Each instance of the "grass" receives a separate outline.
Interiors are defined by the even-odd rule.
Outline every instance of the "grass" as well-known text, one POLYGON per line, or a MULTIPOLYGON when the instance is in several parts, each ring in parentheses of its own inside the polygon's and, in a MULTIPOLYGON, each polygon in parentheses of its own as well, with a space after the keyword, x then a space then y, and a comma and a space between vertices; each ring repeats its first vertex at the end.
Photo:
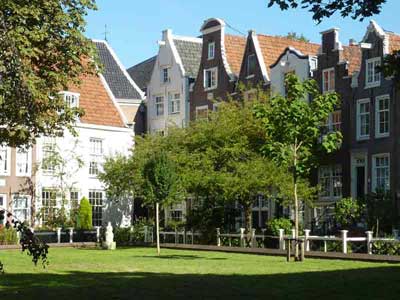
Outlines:
POLYGON ((50 265, 46 268, 34 267, 27 256, 19 251, 0 251, 0 260, 4 263, 6 273, 0 276, 0 294, 2 299, 151 299, 323 299, 399 299, 400 291, 400 265, 393 264, 309 259, 302 263, 286 263, 284 258, 241 254, 230 254, 211 252, 182 251, 162 249, 162 257, 156 257, 154 249, 144 248, 135 248, 108 251, 85 249, 50 249, 50 265))

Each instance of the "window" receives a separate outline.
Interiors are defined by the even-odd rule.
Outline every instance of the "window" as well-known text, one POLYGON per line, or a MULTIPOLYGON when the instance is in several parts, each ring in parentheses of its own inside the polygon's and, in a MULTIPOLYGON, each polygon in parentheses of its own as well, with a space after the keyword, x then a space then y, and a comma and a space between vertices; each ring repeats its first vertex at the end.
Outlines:
POLYGON ((11 158, 10 148, 5 146, 0 146, 0 175, 7 176, 11 175, 10 174, 10 160, 11 158))
POLYGON ((321 186, 321 192, 320 197, 323 199, 342 198, 342 167, 339 165, 335 165, 333 166, 324 166, 320 167, 319 172, 319 183, 321 186))
POLYGON ((169 216, 171 220, 181 222, 179 221, 183 221, 183 207, 182 203, 178 203, 180 204, 171 205, 170 207, 169 216))
POLYGON ((29 219, 29 200, 28 196, 15 194, 14 196, 13 194, 12 208, 13 216, 21 222, 26 221, 29 219))
POLYGON ((368 139, 370 134, 370 100, 368 99, 364 99, 362 100, 358 100, 357 105, 357 135, 357 139, 359 140, 368 139))
POLYGON ((378 57, 377 58, 373 58, 366 60, 366 87, 371 87, 378 86, 380 85, 381 75, 379 71, 377 69, 381 64, 381 59, 382 58, 378 57))
POLYGON ((210 42, 208 45, 208 60, 211 60, 215 58, 215 42, 210 42))
POLYGON ((323 70, 323 79, 323 92, 331 92, 335 90, 335 72, 334 68, 329 68, 331 69, 327 69, 323 70))
POLYGON ((323 134, 339 131, 341 131, 341 112, 340 110, 332 113, 331 112, 326 123, 323 130, 323 134))
POLYGON ((375 133, 376 137, 384 137, 389 136, 390 120, 390 100, 389 96, 381 96, 376 98, 375 113, 375 133))
POLYGON ((218 83, 217 78, 217 72, 218 68, 214 68, 210 69, 204 70, 204 88, 207 90, 211 90, 217 88, 218 83))
POLYGON ((171 69, 167 68, 163 68, 161 74, 161 81, 164 83, 169 83, 170 81, 170 77, 169 70, 171 69))
POLYGON ((257 62, 256 55, 254 54, 250 54, 247 58, 247 76, 254 75, 255 73, 256 66, 257 62))
POLYGON ((89 190, 89 201, 92 207, 92 225, 95 226, 102 226, 102 222, 103 204, 103 191, 97 190, 89 190))
POLYGON ((0 194, 0 210, 2 209, 6 209, 7 203, 6 199, 6 195, 2 194, 0 194))
POLYGON ((89 171, 89 175, 97 176, 99 173, 99 166, 101 162, 103 153, 103 142, 101 139, 95 138, 90 138, 90 156, 89 171))
POLYGON ((374 192, 379 189, 387 191, 390 189, 390 159, 389 154, 379 154, 373 156, 373 169, 372 188, 373 192, 374 192))
POLYGON ((155 98, 156 112, 156 116, 162 116, 164 113, 164 97, 162 96, 156 96, 155 98))
POLYGON ((53 173, 55 169, 55 163, 54 158, 56 151, 56 142, 55 138, 51 137, 46 137, 43 139, 42 154, 42 168, 45 173, 53 173))
POLYGON ((180 113, 180 94, 178 93, 170 93, 168 94, 169 102, 169 114, 176 114, 180 113))
POLYGON ((65 102, 69 108, 75 108, 79 107, 79 99, 80 95, 79 93, 63 92, 62 92, 64 99, 65 102))
POLYGON ((42 222, 45 224, 52 218, 55 216, 57 203, 57 195, 56 190, 52 189, 48 189, 44 188, 46 189, 42 189, 42 208, 41 212, 42 216, 42 222))
POLYGON ((70 203, 71 209, 78 209, 79 205, 79 192, 77 191, 70 191, 70 203))
POLYGON ((30 176, 31 174, 31 158, 32 154, 31 153, 31 149, 17 148, 16 151, 16 176, 30 176))
POLYGON ((205 106, 200 106, 196 107, 196 120, 207 120, 208 118, 208 105, 203 105, 205 106))

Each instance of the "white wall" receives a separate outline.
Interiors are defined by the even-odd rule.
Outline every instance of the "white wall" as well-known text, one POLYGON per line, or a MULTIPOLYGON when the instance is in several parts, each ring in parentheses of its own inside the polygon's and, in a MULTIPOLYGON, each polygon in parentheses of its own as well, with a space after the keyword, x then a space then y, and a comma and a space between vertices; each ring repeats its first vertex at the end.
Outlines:
POLYGON ((173 44, 173 36, 170 30, 163 31, 163 38, 160 44, 158 54, 150 82, 147 89, 147 115, 148 129, 150 133, 161 131, 165 131, 168 126, 176 126, 180 127, 185 126, 186 119, 187 99, 186 95, 187 95, 186 79, 182 71, 182 66, 177 63, 177 54, 175 46, 173 44), (169 114, 168 99, 168 93, 180 93, 181 97, 180 108, 180 114, 169 114), (164 96, 164 115, 160 116, 156 116, 155 96, 164 96), (164 67, 170 67, 170 82, 165 84, 162 82, 161 73, 164 67))
MULTIPOLYGON (((80 124, 75 127, 79 135, 76 137, 72 136, 70 132, 66 130, 64 137, 56 138, 57 149, 62 155, 64 159, 71 158, 71 152, 73 152, 83 160, 84 166, 76 172, 77 167, 72 164, 77 161, 72 159, 67 169, 67 173, 71 174, 71 178, 67 179, 68 185, 73 186, 79 193, 79 199, 89 196, 89 190, 100 190, 104 191, 104 185, 95 177, 89 175, 90 147, 90 138, 97 138, 102 140, 103 152, 103 157, 112 156, 118 153, 128 155, 133 145, 134 134, 132 129, 115 127, 80 124)), ((110 220, 114 225, 121 226, 130 226, 133 208, 131 203, 114 204, 107 201, 103 201, 104 206, 103 213, 103 226, 110 220)), ((42 188, 50 188, 53 186, 60 186, 55 177, 50 175, 46 175, 40 167, 36 177, 37 205, 38 209, 41 205, 41 194, 42 188)), ((36 158, 39 163, 43 160, 43 154, 42 150, 44 138, 37 139, 37 146, 36 158)), ((105 192, 103 192, 103 199, 106 198, 105 192)))
POLYGON ((285 95, 285 89, 284 82, 285 74, 289 72, 293 72, 303 81, 310 78, 310 73, 314 68, 313 62, 317 63, 316 62, 316 57, 309 57, 301 58, 293 53, 287 50, 285 54, 281 58, 276 65, 272 68, 270 73, 271 86, 271 90, 272 94, 278 94, 285 95))

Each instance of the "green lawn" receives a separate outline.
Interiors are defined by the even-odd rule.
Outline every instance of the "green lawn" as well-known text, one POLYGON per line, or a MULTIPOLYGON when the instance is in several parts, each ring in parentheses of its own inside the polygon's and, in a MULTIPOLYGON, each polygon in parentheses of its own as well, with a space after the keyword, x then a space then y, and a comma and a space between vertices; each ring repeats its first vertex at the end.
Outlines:
POLYGON ((304 263, 286 263, 284 258, 252 255, 170 250, 162 249, 162 257, 155 257, 155 249, 136 248, 110 251, 83 249, 50 249, 50 264, 47 269, 33 266, 29 257, 17 251, 0 251, 0 260, 5 264, 6 274, 0 277, 0 299, 118 299, 276 299, 400 299, 400 265, 392 264, 309 259, 304 263))

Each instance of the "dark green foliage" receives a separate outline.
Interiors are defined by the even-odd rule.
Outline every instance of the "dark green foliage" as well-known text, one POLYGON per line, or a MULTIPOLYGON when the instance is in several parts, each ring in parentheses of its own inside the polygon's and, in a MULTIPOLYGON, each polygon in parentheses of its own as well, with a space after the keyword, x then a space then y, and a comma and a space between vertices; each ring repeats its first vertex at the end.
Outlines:
POLYGON ((353 226, 360 221, 364 211, 365 207, 360 201, 350 198, 344 198, 339 201, 335 203, 335 213, 334 218, 337 224, 342 229, 348 229, 353 226))
POLYGON ((148 225, 148 230, 151 231, 152 229, 152 225, 153 223, 147 220, 143 219, 136 221, 134 225, 132 227, 126 228, 115 228, 114 231, 114 239, 117 244, 117 246, 125 246, 139 244, 143 244, 145 240, 144 237, 144 227, 148 225))
POLYGON ((307 8, 313 15, 313 19, 318 22, 321 22, 323 18, 328 18, 337 12, 343 17, 349 16, 354 19, 358 19, 361 21, 366 17, 370 17, 380 13, 382 8, 382 4, 386 3, 386 0, 332 0, 328 1, 314 0, 269 0, 268 6, 278 5, 282 10, 286 10, 290 8, 298 8, 296 7, 307 8))
POLYGON ((89 201, 85 196, 81 200, 79 208, 78 217, 78 227, 79 229, 88 230, 92 229, 92 207, 89 201))
POLYGON ((400 241, 374 241, 372 245, 372 250, 373 254, 384 255, 400 255, 400 241))
POLYGON ((400 84, 400 50, 396 50, 391 53, 384 56, 382 66, 378 67, 378 70, 382 72, 385 77, 393 77, 393 80, 397 85, 398 88, 400 84))
POLYGON ((275 219, 268 220, 266 225, 267 233, 268 235, 279 236, 279 229, 284 229, 284 234, 291 234, 292 232, 293 227, 293 223, 290 219, 284 218, 275 218, 275 219))

